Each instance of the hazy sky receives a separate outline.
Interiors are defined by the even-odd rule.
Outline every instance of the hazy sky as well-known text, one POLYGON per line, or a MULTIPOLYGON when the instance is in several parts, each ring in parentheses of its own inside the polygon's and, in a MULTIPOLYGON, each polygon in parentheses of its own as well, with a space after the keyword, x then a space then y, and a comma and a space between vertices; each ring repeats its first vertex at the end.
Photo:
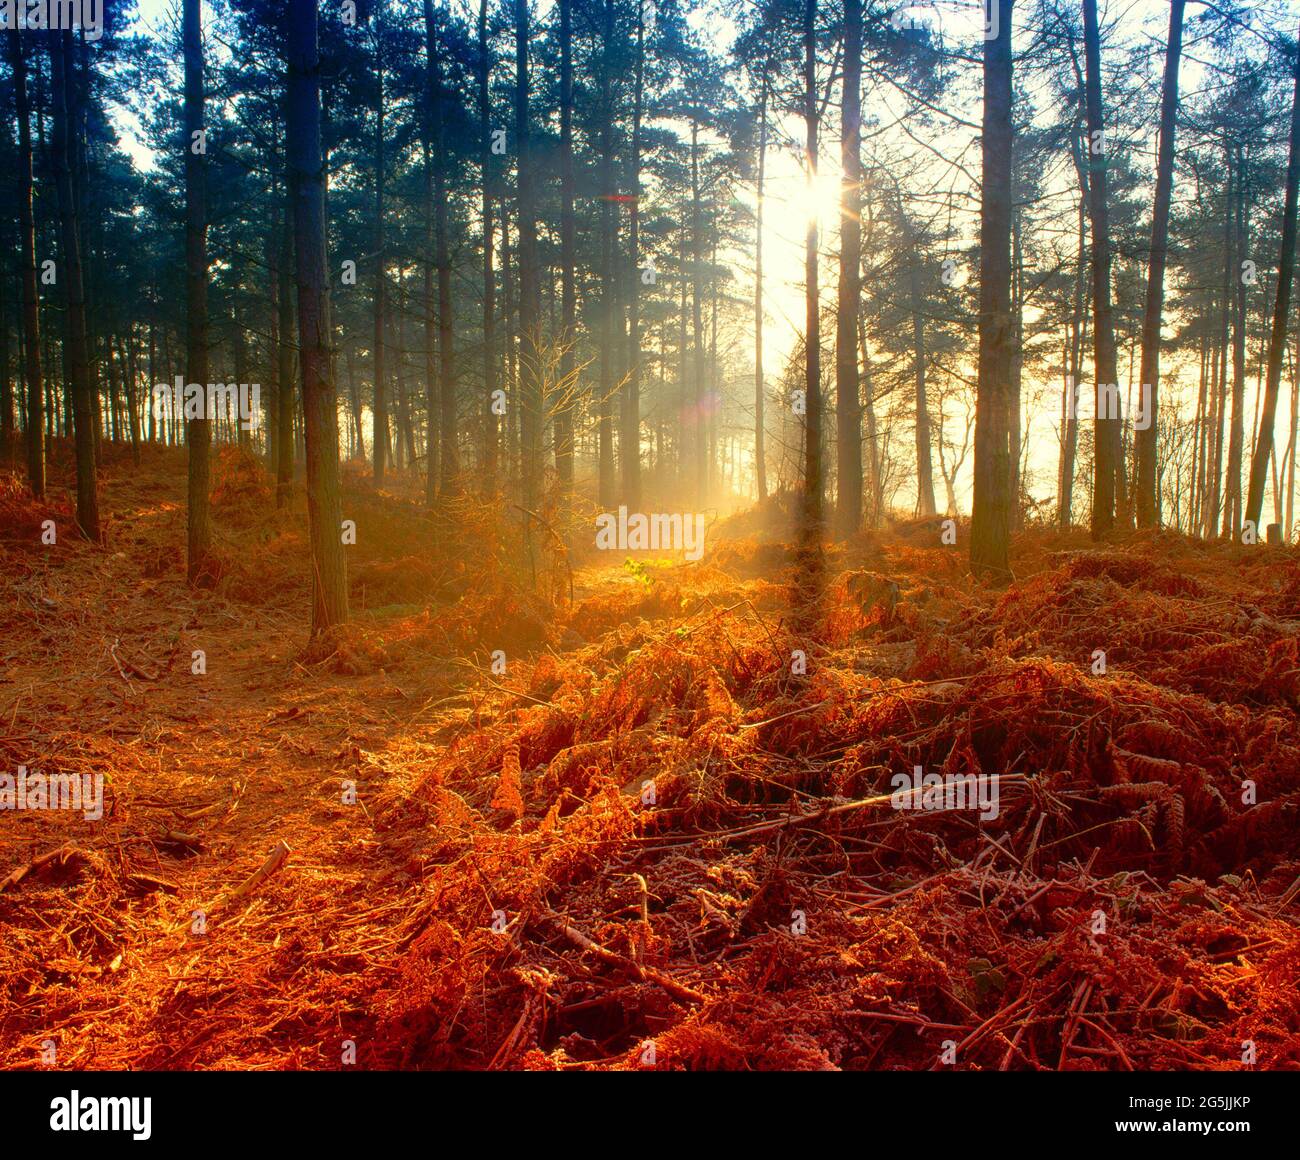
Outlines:
MULTIPOLYGON (((765 367, 770 388, 776 383, 804 328, 804 233, 810 211, 816 213, 822 226, 822 301, 834 301, 836 272, 839 168, 837 115, 832 104, 822 141, 819 180, 810 188, 802 158, 797 152, 772 147, 767 161, 764 243, 766 323, 764 329, 765 367)), ((930 127, 922 134, 934 150, 920 172, 935 189, 954 189, 972 196, 956 199, 961 210, 952 223, 955 250, 972 241, 978 203, 972 177, 978 175, 979 154, 973 129, 953 124, 936 138, 930 127)), ((1027 415, 1031 465, 1041 476, 1035 492, 1046 497, 1053 493, 1060 382, 1032 383, 1026 377, 1026 403, 1037 388, 1043 397, 1040 408, 1027 415)), ((982 43, 982 0, 919 0, 899 6, 902 12, 938 25, 950 44, 968 43, 973 56, 982 43)), ((1152 44, 1161 52, 1169 8, 1165 0, 1103 0, 1102 27, 1117 20, 1122 41, 1152 44)), ((890 146, 906 143, 906 102, 891 85, 864 83, 865 119, 887 128, 890 146)), ((728 50, 737 29, 717 0, 707 0, 691 13, 691 24, 723 54, 728 50)), ((967 121, 979 123, 979 70, 972 66, 942 101, 945 110, 967 121)), ((138 0, 142 20, 152 29, 178 27, 178 0, 138 0)), ((754 254, 748 249, 718 255, 734 266, 733 293, 752 296, 754 254)), ((117 111, 124 146, 140 166, 150 166, 149 154, 134 134, 139 125, 129 108, 117 111)), ((1184 97, 1200 86, 1204 73, 1195 50, 1186 50, 1181 77, 1184 97)), ((1055 181, 1064 195, 1074 181, 1068 156, 1046 175, 1049 190, 1055 181)), ((776 126, 789 138, 801 139, 802 123, 795 117, 776 126)), ((737 351, 742 361, 752 363, 752 336, 746 328, 737 351)), ((957 491, 964 507, 968 495, 969 457, 957 491)), ((1125 146, 1149 157, 1154 141, 1128 141, 1125 146)), ((1276 4, 1294 22, 1300 3, 1287 0, 1276 4)), ((745 205, 754 206, 754 189, 741 187, 735 194, 745 205)), ((1046 94, 1029 89, 1041 112, 1048 113, 1046 94)), ((536 4, 538 19, 545 19, 553 6, 550 0, 536 4)), ((1203 6, 1190 0, 1187 16, 1190 21, 1203 6)), ((1164 369, 1172 378, 1180 368, 1167 362, 1164 369)), ((453 7, 468 12, 465 0, 453 0, 453 7)), ((1029 10, 1028 0, 1020 0, 1018 13, 1029 10)), ((733 392, 742 400, 749 396, 743 387, 733 392)), ((962 268, 958 278, 969 278, 973 272, 962 268)), ((1092 416, 1085 402, 1080 417, 1092 416)), ((702 140, 716 141, 706 130, 702 140)), ((941 481, 935 480, 942 504, 941 481)))

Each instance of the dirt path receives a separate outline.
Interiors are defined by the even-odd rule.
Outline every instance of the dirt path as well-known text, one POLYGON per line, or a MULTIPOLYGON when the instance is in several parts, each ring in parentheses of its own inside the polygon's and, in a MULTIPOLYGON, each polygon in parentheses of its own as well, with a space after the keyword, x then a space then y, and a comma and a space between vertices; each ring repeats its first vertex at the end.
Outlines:
POLYGON ((184 535, 182 479, 170 486, 114 475, 106 480, 101 502, 113 518, 107 552, 79 544, 6 552, 20 626, 9 642, 0 689, 0 756, 5 771, 104 775, 104 818, 93 822, 71 812, 6 812, 0 819, 0 877, 65 844, 86 856, 42 867, 0 895, 8 971, 0 995, 0 1066, 35 1066, 52 1039, 60 1067, 328 1066, 338 1055, 321 1041, 347 1038, 350 972, 367 954, 348 934, 391 904, 408 880, 401 851, 385 847, 366 806, 395 749, 406 763, 437 747, 428 705, 452 690, 445 672, 399 682, 379 673, 347 679, 297 659, 306 640, 300 609, 246 607, 188 589, 174 567, 156 576, 184 535), (243 906, 211 915, 213 903, 248 879, 281 840, 292 849, 288 863, 243 906), (294 993, 317 986, 337 1031, 283 1023, 276 1009, 300 1010, 294 993), (199 848, 166 839, 167 830, 197 836, 199 848), (345 782, 356 782, 355 804, 345 804, 345 782), (223 1055, 204 1051, 208 1038, 223 1043, 223 1055))

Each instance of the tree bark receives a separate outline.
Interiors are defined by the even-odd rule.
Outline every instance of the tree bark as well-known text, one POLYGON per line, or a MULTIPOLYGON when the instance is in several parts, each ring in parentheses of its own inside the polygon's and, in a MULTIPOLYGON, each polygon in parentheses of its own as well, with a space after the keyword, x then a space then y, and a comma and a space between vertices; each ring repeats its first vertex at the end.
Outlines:
MULTIPOLYGON (((816 213, 810 213, 806 231, 805 258, 805 382, 804 513, 810 531, 818 529, 822 520, 823 477, 821 440, 822 434, 822 416, 820 382, 820 323, 818 273, 819 228, 816 213)), ((816 0, 805 0, 803 7, 804 70, 803 86, 807 180, 810 188, 815 188, 818 166, 818 126, 819 116, 816 85, 816 0)))
POLYGON ((761 81, 760 104, 760 118, 756 197, 754 338, 755 352, 755 468, 759 502, 765 502, 768 494, 766 464, 765 410, 765 390, 763 354, 764 307, 763 292, 763 240, 764 188, 768 130, 769 69, 765 67, 761 81))
POLYGON ((985 39, 983 60, 984 92, 982 140, 982 195, 980 233, 980 317, 971 546, 971 563, 976 569, 1002 576, 1009 572, 1010 490, 1009 400, 1011 388, 1013 321, 1011 314, 1012 102, 1011 0, 991 0, 998 5, 997 36, 985 39))
POLYGON ((1185 0, 1172 0, 1162 92, 1160 129, 1146 299, 1142 333, 1142 349, 1139 388, 1150 393, 1143 411, 1147 426, 1136 431, 1136 515, 1139 528, 1156 527, 1158 520, 1157 486, 1157 420, 1160 346, 1164 297, 1164 281, 1168 250, 1168 236, 1178 99, 1178 84, 1185 0))
POLYGON ((572 490, 574 469, 573 421, 572 402, 576 395, 575 371, 576 309, 573 123, 572 0, 560 0, 560 27, 561 225, 561 323, 558 341, 560 345, 560 384, 561 398, 557 401, 555 415, 555 452, 558 481, 566 502, 572 490))
POLYGON ((78 223, 72 183, 72 163, 77 153, 76 136, 80 122, 73 105, 71 70, 72 44, 70 31, 50 32, 54 115, 53 156, 62 245, 65 318, 65 350, 66 378, 71 390, 76 452, 77 496, 77 524, 91 541, 100 541, 95 452, 94 411, 78 223))
POLYGON ((861 81, 863 16, 861 0, 845 0, 841 127, 841 199, 839 289, 836 322, 837 501, 836 520, 840 536, 852 535, 861 526, 863 482, 860 387, 858 359, 857 323, 861 294, 861 214, 862 190, 861 139, 861 81))
POLYGON ((187 384, 197 384, 203 393, 202 416, 187 423, 187 441, 189 457, 188 486, 188 578, 194 584, 204 575, 210 550, 210 460, 211 426, 207 413, 208 349, 207 291, 208 277, 206 198, 206 154, 197 151, 196 135, 204 129, 204 85, 201 37, 201 0, 184 0, 183 31, 185 87, 184 114, 185 136, 187 311, 187 384))
POLYGON ((299 361, 304 417, 307 505, 313 570, 311 634, 348 619, 348 599, 344 551, 342 542, 337 400, 334 383, 330 379, 330 307, 326 267, 326 225, 322 153, 317 0, 291 0, 288 48, 288 122, 287 145, 294 214, 298 312, 299 361))
POLYGON ((518 158, 518 228, 519 310, 520 450, 523 506, 530 511, 536 511, 542 495, 542 375, 541 298, 532 148, 530 137, 530 93, 529 60, 530 17, 528 0, 515 0, 516 66, 515 117, 518 158))
POLYGON ((26 398, 26 443, 28 478, 33 495, 39 499, 45 495, 45 459, 43 397, 39 313, 35 256, 35 224, 33 202, 33 157, 30 126, 30 108, 26 84, 27 72, 24 38, 15 32, 8 36, 19 133, 19 211, 23 316, 23 345, 26 398))
POLYGON ((435 265, 437 269, 438 301, 438 368, 440 452, 440 491, 445 498, 457 491, 460 470, 456 424, 457 412, 450 264, 448 234, 445 129, 446 114, 443 74, 438 52, 437 27, 432 0, 424 0, 429 93, 433 124, 435 265))
POLYGON ((293 211, 293 198, 286 165, 286 194, 282 212, 277 265, 277 377, 276 474, 277 480, 276 497, 277 507, 284 507, 290 500, 294 475, 294 440, 295 406, 293 337, 294 313, 291 280, 293 258, 290 215, 293 211))
POLYGON ((373 334, 374 448, 373 476, 377 487, 384 483, 389 452, 389 420, 385 384, 386 274, 384 202, 385 166, 385 127, 383 36, 383 0, 375 0, 372 16, 375 43, 376 93, 376 125, 374 141, 375 176, 374 199, 375 239, 375 273, 373 334))
POLYGON ((1093 509, 1090 529, 1095 539, 1105 535, 1115 526, 1117 501, 1117 479, 1122 471, 1117 362, 1111 302, 1111 252, 1107 195, 1104 119, 1101 90, 1099 32, 1096 0, 1084 0, 1085 86, 1088 138, 1087 142, 1089 211, 1092 235, 1095 390, 1093 509))
POLYGON ((499 444, 499 425, 493 396, 497 388, 497 359, 495 335, 495 286, 493 244, 494 236, 493 211, 493 171, 490 137, 490 58, 487 22, 489 0, 480 0, 478 15, 478 80, 479 126, 481 138, 482 219, 483 237, 483 340, 484 414, 484 483, 489 494, 495 487, 499 444))
POLYGON ((622 454, 623 500, 630 510, 639 510, 641 503, 641 469, 640 454, 641 428, 640 381, 642 354, 639 308, 640 272, 639 264, 641 133, 645 54, 644 0, 637 0, 636 41, 633 88, 633 124, 631 142, 631 180, 629 226, 628 303, 628 362, 620 439, 622 454))

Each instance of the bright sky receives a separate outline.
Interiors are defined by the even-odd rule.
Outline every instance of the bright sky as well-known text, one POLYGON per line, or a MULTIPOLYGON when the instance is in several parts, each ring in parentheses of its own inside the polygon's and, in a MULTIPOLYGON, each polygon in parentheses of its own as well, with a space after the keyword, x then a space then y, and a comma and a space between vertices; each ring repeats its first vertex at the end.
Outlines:
MULTIPOLYGON (((809 212, 816 212, 821 225, 823 262, 821 285, 825 303, 835 295, 839 180, 837 115, 832 102, 822 139, 820 174, 810 190, 799 153, 771 147, 767 160, 764 246, 766 320, 764 331, 765 365, 770 387, 776 382, 803 329, 804 232, 809 212)), ((917 0, 900 6, 901 12, 940 27, 948 44, 969 43, 972 55, 980 51, 983 11, 981 0, 917 0)), ((1039 473, 1039 496, 1054 494, 1060 383, 1042 383, 1042 409, 1027 416, 1031 469, 1039 473)), ((927 137, 938 155, 929 159, 924 176, 936 184, 974 192, 956 163, 977 175, 979 159, 972 130, 955 125, 937 140, 927 137)), ((1147 38, 1162 43, 1169 8, 1163 0, 1103 0, 1102 28, 1118 18, 1125 39, 1147 38)), ((725 12, 713 5, 691 12, 690 23, 722 53, 727 52, 737 29, 725 12)), ((864 83, 866 116, 888 126, 906 105, 892 87, 864 83)), ((979 122, 978 70, 971 68, 967 85, 943 102, 949 111, 970 121, 979 122)), ((140 16, 151 29, 174 28, 178 21, 178 0, 139 0, 140 16)), ((139 139, 139 121, 130 109, 117 110, 124 146, 141 168, 151 167, 152 159, 139 139)), ((753 253, 735 252, 719 256, 732 262, 737 271, 736 293, 752 295, 753 253)), ((1184 96, 1200 84, 1204 72, 1194 53, 1187 53, 1181 74, 1184 96)), ((976 225, 973 211, 954 220, 957 245, 966 245, 976 225)), ((789 117, 778 127, 782 136, 801 139, 802 121, 789 117)), ((969 456, 956 491, 964 508, 969 497, 969 456)), ((1023 48, 1025 0, 1018 7, 1017 48, 1023 48)), ((752 208, 755 201, 753 188, 736 190, 739 199, 752 208)), ((1056 174, 1062 184, 1074 180, 1064 158, 1056 174)), ((545 19, 553 6, 552 0, 539 0, 536 18, 545 19)), ((742 357, 752 362, 752 336, 746 334, 741 346, 742 357)), ((1150 141, 1130 144, 1149 155, 1154 147, 1150 141)), ((1298 0, 1285 0, 1292 17, 1300 10, 1298 0)), ((1040 385, 1025 381, 1026 400, 1040 385)), ((1194 0, 1188 6, 1189 21, 1201 5, 1194 0)), ((468 13, 470 0, 451 0, 468 13)), ((1091 418, 1087 402, 1081 406, 1081 419, 1091 418)), ((943 503, 941 480, 935 478, 939 503, 943 503)), ((891 145, 903 139, 896 129, 891 145)), ((1167 373, 1180 369, 1166 364, 1167 373)))

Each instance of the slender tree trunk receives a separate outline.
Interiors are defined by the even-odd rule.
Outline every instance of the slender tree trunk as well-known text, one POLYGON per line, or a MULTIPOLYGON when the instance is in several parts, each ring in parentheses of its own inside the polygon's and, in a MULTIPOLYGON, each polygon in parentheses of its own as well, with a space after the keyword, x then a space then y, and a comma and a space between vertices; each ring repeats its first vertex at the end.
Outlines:
POLYGON ((481 158, 483 246, 483 368, 485 404, 484 465, 485 486, 488 493, 495 489, 499 444, 499 424, 494 395, 497 388, 497 356, 495 334, 495 303, 493 197, 494 179, 490 139, 490 53, 487 24, 489 0, 480 0, 478 15, 478 80, 479 126, 481 138, 481 158))
POLYGON ((692 266, 693 395, 691 410, 691 442, 695 463, 695 495, 699 502, 704 503, 708 494, 708 464, 707 431, 704 418, 705 400, 705 347, 702 308, 704 238, 699 157, 700 153, 698 109, 693 107, 691 115, 692 266))
MULTIPOLYGON (((810 214, 806 229, 805 260, 805 385, 804 512, 810 528, 815 529, 821 525, 824 481, 822 463, 822 414, 820 380, 820 321, 818 275, 819 228, 815 214, 810 214)), ((818 169, 818 125, 819 115, 816 84, 816 0, 804 0, 803 13, 804 68, 803 85, 803 111, 806 134, 805 148, 807 179, 810 188, 815 188, 818 169)))
POLYGON ((1234 219, 1236 234, 1236 255, 1233 265, 1235 303, 1233 315, 1232 370, 1232 407, 1230 420, 1228 461, 1225 479, 1222 536, 1239 538, 1242 526, 1242 506, 1241 483, 1244 442, 1244 399, 1246 368, 1246 285, 1242 277, 1242 266, 1247 250, 1246 191, 1247 187, 1243 146, 1237 143, 1237 170, 1238 194, 1234 219))
POLYGON ((1204 485, 1204 456, 1203 452, 1206 426, 1206 412, 1208 377, 1208 344, 1207 337, 1203 331, 1200 339, 1198 393, 1193 433, 1193 458, 1188 515, 1188 531, 1196 530, 1200 512, 1200 500, 1204 485))
POLYGON ((573 124, 572 0, 560 0, 560 27, 561 225, 561 323, 559 336, 561 393, 555 412, 555 448, 557 475, 566 506, 573 487, 574 459, 572 402, 576 395, 575 371, 576 309, 573 124))
POLYGON ((1012 147, 1013 143, 1011 23, 1013 0, 993 0, 997 5, 997 35, 984 40, 984 96, 982 140, 982 195, 980 233, 980 314, 973 501, 971 529, 971 565, 1004 576, 1009 570, 1011 460, 1009 434, 1013 321, 1011 314, 1011 277, 1012 147))
POLYGON ((1077 130, 1071 136, 1071 149, 1080 189, 1077 211, 1077 252, 1067 378, 1064 390, 1066 413, 1064 423, 1058 524, 1063 530, 1072 525, 1074 482, 1078 440, 1078 401, 1087 321, 1086 276, 1087 240, 1087 172, 1082 153, 1081 132, 1077 130))
POLYGON ((158 435, 158 420, 152 400, 152 387, 158 382, 156 368, 156 350, 155 299, 151 292, 148 346, 148 383, 151 391, 146 396, 148 403, 148 439, 151 444, 157 441, 158 435))
POLYGON ((866 526, 873 530, 879 528, 882 510, 882 486, 877 421, 874 400, 874 390, 865 332, 865 323, 860 314, 859 323, 863 366, 862 379, 868 460, 866 483, 866 526))
POLYGON ((363 414, 360 387, 356 377, 355 352, 354 348, 350 343, 347 350, 347 367, 352 419, 355 430, 354 437, 354 454, 364 462, 366 452, 362 422, 363 414))
POLYGON ((1266 382, 1252 466, 1245 518, 1253 522, 1258 533, 1269 454, 1273 451, 1275 417, 1285 347, 1293 281, 1297 232, 1297 203, 1300 192, 1300 52, 1296 56, 1282 236, 1278 281, 1267 364, 1266 382))
POLYGON ((1103 537, 1115 526, 1117 502, 1117 478, 1123 472, 1118 394, 1117 358, 1111 304, 1111 251, 1108 210, 1104 120, 1101 89, 1099 32, 1096 0, 1084 0, 1084 20, 1089 180, 1089 207, 1092 236, 1095 392, 1093 509, 1091 527, 1093 538, 1103 537))
POLYGON ((1289 543, 1294 534, 1294 510, 1295 488, 1299 431, 1300 423, 1300 361, 1293 365, 1290 401, 1290 419, 1289 438, 1285 460, 1284 504, 1285 508, 1284 525, 1284 535, 1289 543))
POLYGON ((634 68, 631 152, 631 195, 629 220, 628 311, 628 360, 622 430, 621 434, 623 487, 624 501, 631 511, 641 507, 641 422, 640 381, 642 356, 639 305, 640 276, 639 257, 640 236, 641 137, 645 52, 644 3, 638 0, 636 24, 636 55, 634 68))
POLYGON ((435 503, 439 481, 438 462, 439 458, 440 400, 437 366, 437 319, 435 290, 437 257, 434 199, 434 156, 427 125, 422 144, 424 167, 423 184, 424 202, 423 308, 424 320, 424 360, 426 426, 425 503, 431 508, 435 503))
POLYGON ((429 75, 430 101, 433 125, 435 262, 437 269, 438 297, 438 364, 440 451, 440 488, 443 496, 456 493, 460 469, 456 426, 457 413, 450 263, 448 233, 445 130, 445 98, 442 68, 438 54, 437 29, 432 0, 423 0, 429 75))
MULTIPOLYGON (((0 277, 0 456, 6 464, 12 464, 14 447, 15 431, 13 377, 11 371, 10 334, 8 312, 8 277, 0 277)), ((0 231, 0 243, 6 255, 11 251, 9 239, 3 236, 6 231, 0 231)), ((0 271, 6 275, 8 271, 0 271)))
POLYGON ((761 79, 760 115, 756 199, 754 339, 755 351, 755 468, 759 502, 765 502, 768 494, 766 464, 765 411, 765 388, 763 358, 764 307, 763 292, 763 244, 764 190, 768 129, 769 70, 765 68, 761 79))
POLYGON ((530 93, 529 60, 530 18, 528 0, 515 0, 516 64, 515 115, 518 156, 518 225, 519 309, 520 448, 523 507, 536 513, 542 495, 542 374, 541 295, 532 150, 530 135, 530 93))
POLYGON ((45 455, 41 345, 35 255, 35 225, 33 201, 33 157, 30 126, 30 109, 26 85, 27 73, 24 37, 13 31, 8 37, 19 132, 18 187, 23 313, 23 345, 26 398, 26 442, 28 478, 33 495, 38 498, 45 495, 45 455))
POLYGON ((914 230, 909 220, 899 190, 898 203, 899 215, 912 252, 912 259, 909 264, 909 291, 912 322, 916 460, 917 464, 917 515, 930 518, 937 513, 933 482, 932 439, 928 409, 927 382, 927 353, 922 301, 919 284, 918 265, 921 259, 920 247, 914 230))
MULTIPOLYGON (((688 280, 686 273, 688 266, 687 231, 683 228, 678 230, 679 267, 681 274, 680 285, 678 355, 678 393, 676 442, 678 459, 678 482, 684 489, 687 484, 691 467, 690 460, 692 442, 694 409, 691 405, 688 387, 688 309, 687 300, 688 280)), ((683 223, 687 215, 683 213, 682 217, 683 223)))
POLYGON ((203 393, 202 416, 187 423, 187 442, 189 454, 188 489, 188 576, 191 583, 198 582, 205 571, 210 550, 210 460, 211 424, 207 413, 208 351, 207 287, 208 279, 206 197, 206 155, 199 147, 204 121, 204 85, 201 37, 201 0, 183 0, 183 32, 185 85, 184 124, 186 211, 187 317, 187 384, 197 384, 203 393))
POLYGON ((1216 534, 1220 508, 1223 465, 1223 427, 1226 408, 1227 378, 1227 354, 1229 346, 1233 279, 1234 191, 1235 160, 1232 148, 1225 142, 1225 160, 1226 172, 1224 202, 1223 266, 1219 318, 1219 330, 1214 357, 1215 388, 1214 393, 1210 487, 1205 514, 1204 536, 1208 539, 1216 534))
POLYGON ((139 467, 141 462, 140 439, 140 430, 135 371, 134 344, 129 333, 127 337, 119 340, 119 358, 125 390, 127 413, 127 428, 132 450, 132 461, 134 466, 139 467))
POLYGON ((613 85, 611 56, 614 34, 614 0, 602 0, 602 48, 600 68, 600 124, 598 153, 599 181, 602 199, 600 209, 601 278, 598 423, 598 496, 600 505, 607 509, 614 504, 616 496, 614 450, 613 396, 618 382, 615 370, 615 330, 617 310, 615 301, 616 255, 615 191, 613 181, 613 85))
POLYGON ((385 108, 383 42, 383 0, 375 0, 373 10, 377 101, 375 111, 376 124, 374 142, 375 173, 374 200, 376 274, 374 293, 373 358, 374 422, 374 482, 379 487, 384 483, 389 452, 389 421, 385 382, 386 280, 384 201, 385 169, 385 108))
POLYGON ((1136 431, 1136 513, 1138 527, 1154 527, 1157 523, 1157 420, 1160 346, 1164 297, 1164 280, 1168 250, 1168 234, 1178 100, 1178 81, 1185 0, 1172 0, 1162 93, 1160 130, 1145 309, 1142 332, 1142 348, 1139 387, 1150 394, 1142 410, 1146 426, 1136 431))
MULTIPOLYGON (((1013 236, 1012 265, 1012 285, 1013 343, 1010 399, 1008 405, 1011 478, 1009 486, 1010 508, 1009 516, 1012 532, 1018 531, 1022 525, 1023 493, 1021 462, 1022 452, 1021 405, 1023 358, 1024 273, 1021 210, 1014 203, 1013 194, 1012 226, 1013 236)), ((939 441, 942 446, 943 425, 940 421, 939 441)), ((1013 158, 1013 190, 1015 180, 1013 158)))
POLYGON ((70 31, 50 33, 54 114, 54 168, 61 229, 66 338, 64 353, 66 377, 72 397, 76 451, 77 489, 77 524, 92 542, 100 539, 93 419, 94 412, 78 224, 72 184, 72 163, 78 152, 75 139, 80 122, 72 103, 74 86, 71 79, 72 40, 70 31))
POLYGON ((277 507, 284 507, 290 500, 294 475, 294 443, 295 403, 293 338, 294 316, 291 276, 293 262, 291 237, 293 205, 293 193, 289 186, 286 169, 286 197, 281 220, 277 281, 278 342, 277 347, 278 371, 276 446, 277 507))
POLYGON ((320 87, 317 0, 291 0, 288 39, 288 119, 287 148, 291 188, 293 192, 298 311, 299 360, 304 419, 307 504, 312 563, 312 635, 348 619, 346 568, 342 541, 337 397, 334 384, 329 378, 331 331, 327 275, 324 179, 321 145, 320 87))
POLYGON ((855 533, 862 523, 862 465, 860 384, 858 362, 857 323, 861 293, 861 213, 862 189, 861 138, 861 66, 863 16, 861 0, 845 0, 844 47, 841 123, 841 201, 839 291, 837 308, 836 359, 837 464, 837 530, 842 537, 855 533))

